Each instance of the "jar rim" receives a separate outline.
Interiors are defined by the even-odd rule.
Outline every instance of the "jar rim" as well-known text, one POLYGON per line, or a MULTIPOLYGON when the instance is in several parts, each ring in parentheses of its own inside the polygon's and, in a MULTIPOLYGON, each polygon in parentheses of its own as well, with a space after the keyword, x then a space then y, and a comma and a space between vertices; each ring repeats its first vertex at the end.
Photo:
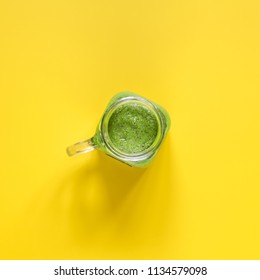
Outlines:
POLYGON ((108 106, 104 113, 100 124, 101 128, 100 133, 101 131, 101 136, 107 148, 115 155, 120 159, 127 161, 136 161, 143 160, 149 158, 160 145, 163 139, 163 123, 162 118, 160 112, 157 107, 153 103, 146 99, 142 97, 136 96, 128 96, 120 98, 108 106), (140 152, 136 153, 127 153, 122 151, 115 146, 111 140, 109 136, 108 127, 108 123, 114 111, 120 106, 124 104, 130 103, 138 103, 147 108, 153 113, 157 121, 157 133, 155 138, 150 146, 146 149, 140 152))

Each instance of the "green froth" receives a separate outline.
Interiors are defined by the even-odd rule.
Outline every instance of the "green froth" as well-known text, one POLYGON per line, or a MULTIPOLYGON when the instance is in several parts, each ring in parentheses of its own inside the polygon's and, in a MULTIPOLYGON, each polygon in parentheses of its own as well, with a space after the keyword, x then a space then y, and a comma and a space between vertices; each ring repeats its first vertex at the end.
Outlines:
POLYGON ((158 125, 157 120, 153 112, 148 108, 140 104, 132 102, 120 105, 112 114, 109 121, 108 126, 108 133, 111 141, 116 148, 122 152, 129 154, 135 154, 140 153, 144 151, 151 146, 155 139, 157 135, 158 129, 158 125))

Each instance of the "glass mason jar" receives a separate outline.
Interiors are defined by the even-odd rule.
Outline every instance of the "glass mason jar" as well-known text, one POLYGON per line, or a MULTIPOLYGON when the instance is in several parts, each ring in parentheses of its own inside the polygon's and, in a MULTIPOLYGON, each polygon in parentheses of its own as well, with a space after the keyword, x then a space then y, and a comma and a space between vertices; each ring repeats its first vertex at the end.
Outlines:
POLYGON ((100 121, 97 127, 95 135, 91 138, 75 144, 67 148, 67 152, 69 156, 85 153, 97 149, 114 158, 130 166, 139 167, 146 167, 153 159, 157 153, 170 127, 170 118, 167 112, 161 106, 138 95, 131 92, 123 92, 116 95, 110 100, 100 121))

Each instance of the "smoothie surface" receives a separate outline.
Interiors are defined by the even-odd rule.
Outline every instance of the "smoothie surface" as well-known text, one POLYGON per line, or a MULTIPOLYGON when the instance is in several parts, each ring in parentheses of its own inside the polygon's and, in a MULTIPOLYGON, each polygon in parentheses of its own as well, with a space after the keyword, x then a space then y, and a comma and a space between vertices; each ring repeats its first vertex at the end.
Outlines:
POLYGON ((140 153, 144 151, 152 145, 157 135, 158 129, 158 125, 157 120, 155 115, 150 108, 138 103, 130 102, 125 104, 121 104, 112 114, 109 120, 108 127, 108 133, 111 141, 116 148, 122 152, 129 154, 136 154, 140 153))

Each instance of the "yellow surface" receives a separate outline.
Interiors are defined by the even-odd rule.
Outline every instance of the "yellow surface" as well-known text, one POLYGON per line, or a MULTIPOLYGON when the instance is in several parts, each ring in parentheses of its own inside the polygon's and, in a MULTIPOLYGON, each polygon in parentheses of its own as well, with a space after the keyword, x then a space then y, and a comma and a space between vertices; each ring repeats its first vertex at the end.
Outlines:
POLYGON ((0 259, 260 259, 260 253, 260 132, 259 128, 260 116, 260 34, 260 2, 251 0, 237 1, 226 0, 216 1, 132 1, 60 1, 6 1, 0 3, 0 82, 1 106, 0 255, 0 259), (171 114, 172 128, 156 159, 150 167, 144 170, 130 168, 96 151, 89 154, 72 158, 66 157, 65 148, 70 144, 92 136, 107 103, 114 94, 123 90, 134 91, 164 106, 171 114))

